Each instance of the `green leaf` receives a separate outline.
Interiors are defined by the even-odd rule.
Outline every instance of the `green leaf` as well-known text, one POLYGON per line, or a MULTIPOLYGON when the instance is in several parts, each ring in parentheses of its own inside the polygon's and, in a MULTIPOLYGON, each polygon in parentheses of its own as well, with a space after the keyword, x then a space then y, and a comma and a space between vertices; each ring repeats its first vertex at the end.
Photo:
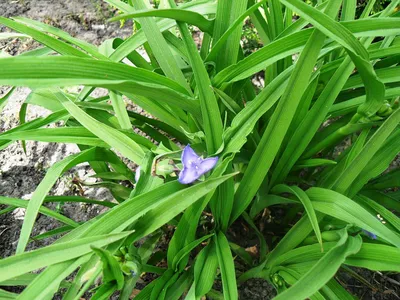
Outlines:
POLYGON ((368 164, 370 161, 378 151, 390 134, 396 128, 400 121, 400 109, 397 109, 379 128, 374 134, 368 141, 365 145, 361 151, 354 159, 343 172, 341 176, 337 179, 333 186, 335 190, 342 193, 346 192, 346 191, 357 177, 368 164))
MULTIPOLYGON (((309 24, 309 22, 302 17, 299 17, 296 21, 292 23, 292 20, 286 20, 291 24, 276 38, 278 39, 285 36, 295 32, 297 32, 304 28, 305 26, 309 24)), ((324 3, 319 3, 314 7, 317 9, 324 12, 326 7, 329 2, 327 1, 322 2, 324 3)), ((292 17, 289 18, 292 19, 292 17)))
POLYGON ((0 289, 0 295, 1 299, 17 299, 18 295, 19 294, 17 294, 3 290, 4 289, 0 289))
POLYGON ((111 146, 118 150, 125 156, 140 165, 142 162, 145 153, 139 145, 131 139, 122 133, 110 127, 105 125, 91 117, 77 106, 76 104, 69 99, 63 94, 58 91, 55 95, 64 107, 73 117, 94 134, 100 138, 111 146))
POLYGON ((256 150, 251 159, 235 195, 235 201, 232 213, 231 222, 238 218, 251 202, 253 198, 260 186, 273 162, 292 120, 298 105, 309 81, 320 50, 323 44, 325 38, 322 33, 315 31, 310 38, 297 63, 292 73, 287 87, 279 102, 256 150))
POLYGON ((24 34, 20 34, 12 32, 1 32, 0 35, 0 40, 15 38, 29 38, 29 36, 24 34))
MULTIPOLYGON (((69 114, 65 111, 58 111, 60 112, 53 113, 43 118, 38 118, 29 122, 22 124, 11 129, 7 131, 6 130, 7 134, 13 133, 22 130, 33 128, 38 128, 49 124, 61 120, 67 116, 69 114)), ((11 141, 8 140, 4 141, 0 141, 0 149, 3 149, 7 147, 10 143, 10 142, 11 141)))
POLYGON ((30 241, 37 241, 52 237, 56 235, 59 235, 63 233, 71 231, 74 227, 70 226, 71 225, 67 225, 65 226, 59 227, 53 230, 50 230, 44 233, 36 235, 32 237, 31 237, 30 241))
POLYGON ((391 210, 398 211, 400 210, 400 201, 399 192, 389 193, 380 192, 372 190, 365 190, 367 191, 362 191, 361 194, 366 196, 374 200, 374 201, 391 210), (396 197, 396 193, 397 195, 397 200, 396 197))
POLYGON ((357 1, 355 0, 343 0, 343 4, 341 17, 341 21, 343 21, 354 20, 356 12, 357 1))
POLYGON ((86 57, 90 56, 68 44, 50 36, 41 32, 40 31, 22 24, 0 16, 0 23, 8 27, 25 34, 30 36, 34 39, 50 48, 59 53, 63 55, 71 55, 79 57, 86 57))
POLYGON ((0 113, 1 113, 8 102, 10 98, 15 90, 15 87, 13 87, 5 93, 5 95, 0 98, 0 113))
POLYGON ((387 170, 390 165, 395 158, 400 152, 400 130, 397 129, 385 142, 372 158, 362 171, 357 177, 349 189, 348 194, 351 196, 355 195, 371 178, 375 177, 380 174, 387 170))
POLYGON ((279 184, 271 189, 271 193, 288 193, 292 194, 298 198, 304 207, 306 212, 314 231, 318 241, 321 247, 321 251, 323 251, 323 247, 321 233, 319 226, 317 217, 310 199, 307 194, 303 190, 296 186, 288 186, 283 184, 279 184))
MULTIPOLYGON (((190 206, 184 213, 181 218, 172 238, 169 244, 167 256, 167 260, 169 265, 171 265, 178 252, 184 247, 194 240, 198 225, 200 217, 206 206, 209 202, 213 195, 210 192, 206 197, 190 206)), ((212 173, 209 178, 217 178, 225 173, 227 168, 227 167, 233 158, 232 156, 224 159, 221 164, 216 167, 212 173)), ((187 259, 180 262, 185 266, 187 263, 187 259)))
MULTIPOLYGON (((39 276, 38 274, 26 273, 28 274, 21 275, 8 280, 4 281, 1 282, 1 286, 26 286, 28 285, 35 279, 39 276)), ((64 281, 60 286, 64 288, 66 288, 70 286, 70 283, 66 281, 64 281)))
MULTIPOLYGON (((140 29, 133 35, 124 41, 109 58, 114 61, 119 61, 121 60, 143 44, 146 43, 147 39, 142 29, 140 29)), ((204 15, 215 14, 216 8, 216 2, 211 2, 208 0, 199 0, 197 1, 193 1, 180 5, 180 9, 190 10, 204 15)), ((177 24, 174 20, 166 19, 156 20, 158 28, 162 32, 163 32, 171 28, 177 24)), ((133 11, 132 7, 119 0, 105 0, 107 2, 116 7, 117 7, 122 11, 126 13, 132 13, 133 11)))
MULTIPOLYGON (((172 265, 173 262, 181 249, 187 245, 195 239, 195 235, 200 217, 205 207, 208 203, 209 199, 205 199, 197 202, 192 205, 184 212, 182 216, 171 240, 169 243, 167 255, 167 260, 169 265, 172 265)), ((185 266, 187 263, 187 259, 183 263, 185 266)))
POLYGON ((349 300, 353 300, 354 298, 345 288, 334 279, 331 279, 321 290, 321 291, 325 297, 325 298, 332 299, 349 300))
POLYGON ((185 24, 178 22, 178 26, 188 53, 189 60, 192 68, 199 95, 201 112, 206 139, 207 152, 210 155, 216 152, 222 143, 222 136, 223 128, 218 104, 212 89, 210 80, 206 69, 201 58, 196 45, 193 40, 190 32, 185 24))
POLYGON ((258 120, 267 112, 272 108, 281 96, 285 89, 288 83, 288 78, 290 74, 291 68, 288 68, 277 77, 258 94, 255 99, 246 105, 233 119, 231 125, 224 133, 224 153, 237 153, 247 141, 247 137, 253 130, 258 120))
MULTIPOLYGON (((141 258, 142 264, 147 263, 147 262, 152 254, 161 236, 161 231, 158 231, 158 232, 147 238, 138 250, 138 254, 141 258)), ((138 274, 131 278, 127 280, 126 281, 123 290, 121 291, 120 300, 129 300, 131 296, 133 290, 136 285, 136 284, 139 279, 141 274, 139 272, 138 274)))
POLYGON ((367 190, 371 189, 376 190, 381 190, 392 187, 400 187, 400 169, 393 169, 386 173, 372 180, 367 184, 366 188, 367 190))
POLYGON ((278 0, 269 0, 268 2, 269 14, 266 14, 267 20, 271 27, 271 37, 273 40, 277 36, 283 31, 283 27, 284 25, 283 21, 282 7, 278 0))
MULTIPOLYGON (((224 33, 229 30, 230 25, 235 23, 236 20, 245 12, 247 4, 247 0, 238 0, 234 1, 226 0, 217 1, 217 8, 213 31, 213 43, 216 43, 220 39, 221 39, 224 33)), ((236 27, 221 47, 219 52, 217 53, 215 62, 217 71, 219 71, 228 66, 236 63, 240 47, 241 31, 242 31, 240 27, 236 27)))
POLYGON ((218 258, 218 263, 220 268, 222 279, 223 289, 224 295, 224 299, 238 299, 238 294, 236 282, 235 268, 232 255, 227 238, 222 232, 218 232, 215 236, 216 251, 218 258))
POLYGON ((383 206, 377 203, 371 199, 365 196, 361 195, 357 196, 356 200, 361 200, 361 203, 365 203, 366 204, 378 213, 385 221, 386 222, 388 222, 400 232, 400 218, 390 211, 383 206))
POLYGON ((184 292, 188 290, 193 280, 193 276, 191 270, 190 270, 183 272, 183 273, 176 282, 169 287, 167 291, 165 299, 177 300, 181 297, 184 292))
POLYGON ((362 242, 361 237, 348 237, 346 232, 336 246, 331 249, 304 275, 291 287, 278 295, 275 299, 285 299, 306 298, 311 296, 327 283, 331 279, 348 256, 352 254, 357 253, 360 249, 362 242))
POLYGON ((279 0, 284 4, 292 9, 311 23, 325 34, 353 52, 358 54, 362 57, 368 57, 366 50, 356 38, 347 30, 341 25, 333 19, 311 6, 301 1, 297 0, 279 0))
POLYGON ((45 177, 36 189, 32 196, 32 197, 28 204, 17 247, 17 255, 23 252, 29 239, 36 217, 45 197, 59 177, 63 173, 70 168, 80 163, 90 160, 98 160, 102 161, 107 160, 115 160, 114 156, 110 155, 106 150, 101 150, 101 148, 93 148, 71 156, 53 165, 47 172, 45 177))
MULTIPOLYGON (((366 97, 367 96, 364 95, 352 98, 351 98, 345 101, 332 105, 329 112, 329 116, 334 117, 345 115, 351 113, 356 112, 358 107, 365 102, 366 97)), ((390 99, 397 96, 400 96, 400 88, 387 88, 386 91, 385 95, 385 99, 390 99)))
POLYGON ((367 243, 363 243, 363 244, 359 252, 355 254, 348 257, 347 258, 345 263, 352 266, 358 267, 365 268, 376 271, 389 271, 398 272, 400 269, 400 249, 398 248, 386 245, 367 243))
MULTIPOLYGON (((239 81, 249 77, 275 62, 288 56, 292 55, 301 51, 314 30, 312 29, 307 29, 294 33, 274 41, 235 64, 225 68, 216 75, 213 80, 213 85, 219 87, 226 83, 239 81)), ((392 35, 399 31, 399 22, 394 18, 376 18, 372 19, 352 21, 348 22, 340 23, 356 36, 361 36, 392 35)), ((329 51, 338 48, 340 44, 328 44, 324 50, 320 55, 325 55, 329 51)))
POLYGON ((205 60, 206 62, 211 61, 215 61, 218 54, 219 53, 226 42, 230 35, 234 33, 237 29, 243 22, 246 17, 251 14, 256 10, 264 3, 267 1, 263 0, 253 5, 249 8, 233 22, 230 26, 217 41, 212 47, 212 48, 205 60))
POLYGON ((1 84, 16 85, 23 85, 35 87, 64 86, 82 85, 111 84, 114 82, 117 85, 123 82, 132 81, 142 85, 148 83, 166 87, 170 89, 183 94, 187 94, 186 90, 174 81, 150 71, 133 67, 119 63, 92 59, 67 56, 31 57, 27 56, 25 57, 18 57, 4 58, 0 59, 1 63, 4 68, 0 76, 0 80, 1 84))
POLYGON ((136 232, 129 238, 134 241, 152 232, 170 220, 202 197, 211 192, 223 182, 232 177, 235 173, 226 175, 215 178, 216 179, 211 178, 203 182, 166 197, 163 202, 140 219, 136 224, 136 232), (190 194, 190 197, 186 196, 190 194))
POLYGON ((232 242, 229 242, 229 245, 233 252, 241 258, 247 265, 252 266, 253 264, 253 259, 249 252, 248 252, 242 247, 232 242))
POLYGON ((124 232, 122 233, 111 234, 89 237, 63 243, 59 243, 28 252, 5 258, 0 261, 0 269, 4 270, 0 273, 0 281, 4 281, 41 268, 71 259, 80 257, 92 251, 90 247, 93 246, 101 247, 119 240, 131 234, 131 232, 124 232))
MULTIPOLYGON (((274 267, 276 260, 285 253, 293 249, 298 245, 311 233, 313 229, 308 217, 309 216, 303 216, 285 235, 275 248, 271 251, 265 264, 265 269, 270 272, 273 265, 274 267)), ((246 274, 246 273, 241 276, 241 281, 249 278, 247 275, 251 275, 251 270, 246 274)), ((319 223, 323 219, 324 215, 320 213, 316 213, 317 217, 319 223)), ((255 272, 260 272, 256 267, 255 272)), ((320 251, 317 252, 321 253, 320 251)))
POLYGON ((179 273, 174 273, 173 269, 168 269, 163 275, 156 280, 156 284, 152 290, 151 295, 149 299, 150 300, 164 299, 165 297, 166 291, 170 285, 176 281, 179 275, 179 273))
POLYGON ((241 111, 241 107, 228 95, 224 92, 223 91, 216 88, 213 88, 215 92, 219 97, 225 106, 227 108, 234 114, 236 115, 237 114, 241 111))
MULTIPOLYGON (((38 211, 42 214, 46 215, 55 219, 74 228, 79 226, 80 225, 76 222, 64 216, 45 207, 40 207, 38 211)), ((28 208, 29 205, 31 201, 19 199, 4 197, 0 196, 0 202, 1 204, 13 206, 15 208, 17 207, 28 208)))
POLYGON ((253 204, 250 210, 250 217, 254 219, 258 213, 260 213, 263 209, 273 205, 284 204, 298 204, 298 201, 283 197, 271 194, 261 194, 263 195, 258 195, 253 204))
MULTIPOLYGON (((174 257, 171 268, 177 271, 179 264, 182 260, 183 259, 189 255, 191 251, 201 243, 211 237, 214 234, 210 234, 205 236, 204 236, 188 244, 179 251, 174 257)), ((181 271, 183 270, 178 270, 181 271)))
POLYGON ((311 159, 298 161, 292 170, 299 170, 305 168, 309 168, 323 166, 336 165, 337 163, 337 162, 332 160, 326 159, 321 159, 315 158, 317 159, 311 159))
POLYGON ((137 12, 120 15, 112 18, 108 21, 114 21, 131 19, 147 17, 153 17, 168 18, 173 19, 177 21, 188 23, 197 27, 203 32, 212 33, 213 25, 213 21, 208 20, 202 15, 198 13, 192 11, 174 8, 173 9, 139 10, 135 11, 137 12))
POLYGON ((200 251, 196 258, 194 269, 194 292, 196 300, 210 291, 214 283, 215 278, 218 265, 218 256, 216 252, 216 245, 213 239, 207 246, 200 251))
POLYGON ((368 1, 368 2, 365 7, 360 16, 360 19, 365 18, 367 18, 372 10, 376 2, 376 0, 371 0, 373 1, 368 1))
POLYGON ((361 228, 373 233, 385 240, 398 247, 400 247, 400 238, 398 234, 392 231, 378 220, 375 216, 371 214, 361 206, 354 201, 338 193, 331 190, 314 187, 306 191, 306 193, 310 198, 315 209, 323 213, 344 221, 350 224, 354 224, 361 228))
POLYGON ((114 92, 110 92, 110 97, 113 108, 120 125, 122 129, 132 131, 132 125, 129 118, 126 107, 125 103, 120 94, 114 92))
POLYGON ((265 239, 263 235, 259 230, 252 220, 246 212, 244 212, 243 215, 243 217, 245 220, 250 226, 253 229, 259 240, 260 244, 259 248, 260 248, 259 252, 260 252, 259 258, 260 262, 264 262, 268 253, 268 246, 265 239))
POLYGON ((98 52, 97 48, 93 45, 89 43, 79 39, 73 37, 66 32, 58 28, 49 25, 44 23, 29 19, 24 17, 19 16, 17 17, 13 17, 13 19, 20 23, 24 24, 28 26, 34 27, 41 31, 49 33, 55 36, 59 37, 68 42, 79 47, 84 50, 91 55, 97 58, 102 59, 108 59, 98 52))
MULTIPOLYGON (((325 119, 331 106, 334 102, 345 84, 348 77, 353 71, 353 65, 347 56, 340 65, 314 104, 301 123, 299 127, 295 132, 288 144, 277 165, 272 176, 271 180, 273 183, 280 182, 286 177, 298 158, 302 155, 307 158, 319 151, 322 148, 311 147, 303 154, 312 138, 314 136, 321 124, 325 119)), ((353 131, 350 130, 351 125, 349 125, 349 132, 344 128, 339 129, 341 134, 338 134, 340 139, 353 131)), ((369 45, 371 41, 366 41, 365 46, 369 45)), ((325 144, 329 139, 325 138, 325 144)))
POLYGON ((117 289, 117 287, 115 283, 113 282, 109 282, 103 284, 97 289, 95 294, 93 295, 91 299, 96 300, 104 300, 109 299, 112 295, 117 289))
POLYGON ((112 254, 106 250, 92 246, 91 248, 100 258, 103 264, 102 269, 103 267, 103 284, 106 283, 110 283, 116 281, 116 285, 118 290, 122 289, 124 284, 124 277, 121 269, 118 262, 112 254))
POLYGON ((64 127, 62 128, 48 128, 34 129, 14 132, 12 133, 4 133, 0 136, 0 140, 10 140, 14 141, 19 140, 29 140, 45 142, 70 143, 75 144, 79 144, 91 146, 96 146, 106 148, 110 148, 110 146, 94 135, 84 127, 64 127))
POLYGON ((297 12, 312 23, 317 29, 333 39, 347 49, 350 56, 355 64, 365 84, 367 98, 365 103, 359 108, 358 113, 363 116, 368 116, 375 113, 380 108, 385 92, 385 86, 378 78, 369 60, 368 53, 360 41, 357 40, 351 32, 339 23, 328 17, 323 13, 299 0, 279 0, 290 8, 297 12))
MULTIPOLYGON (((145 18, 141 18, 141 26, 145 34, 153 52, 161 68, 167 77, 177 82, 184 87, 190 94, 191 92, 190 88, 183 74, 170 50, 170 49, 155 21, 153 17, 147 17, 145 18)), ((148 4, 143 0, 132 0, 136 11, 141 10, 148 9, 148 4)))
POLYGON ((226 83, 235 82, 249 77, 280 59, 297 52, 303 48, 308 39, 312 35, 312 30, 305 30, 304 32, 300 32, 278 40, 271 43, 240 61, 236 64, 225 68, 216 75, 213 80, 213 86, 220 87, 226 83))

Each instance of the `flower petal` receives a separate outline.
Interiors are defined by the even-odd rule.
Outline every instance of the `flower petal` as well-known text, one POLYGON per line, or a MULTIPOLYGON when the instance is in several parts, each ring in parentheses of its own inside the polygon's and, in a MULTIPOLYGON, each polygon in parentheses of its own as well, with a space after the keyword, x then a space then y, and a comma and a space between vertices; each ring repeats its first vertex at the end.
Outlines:
POLYGON ((188 184, 193 182, 199 178, 202 174, 198 174, 200 173, 194 168, 190 168, 184 167, 179 174, 179 176, 178 181, 182 184, 188 184))
POLYGON ((140 168, 141 170, 140 166, 138 166, 135 173, 135 182, 137 183, 139 181, 140 175, 140 168))
POLYGON ((218 161, 218 157, 210 157, 212 158, 208 158, 201 161, 199 165, 199 172, 201 175, 206 173, 212 169, 213 168, 214 168, 218 161))
POLYGON ((363 229, 362 231, 370 238, 375 240, 376 238, 377 240, 377 236, 373 233, 363 229))
POLYGON ((182 163, 188 167, 193 162, 197 161, 199 158, 199 157, 190 146, 191 145, 187 145, 184 149, 181 157, 182 163))

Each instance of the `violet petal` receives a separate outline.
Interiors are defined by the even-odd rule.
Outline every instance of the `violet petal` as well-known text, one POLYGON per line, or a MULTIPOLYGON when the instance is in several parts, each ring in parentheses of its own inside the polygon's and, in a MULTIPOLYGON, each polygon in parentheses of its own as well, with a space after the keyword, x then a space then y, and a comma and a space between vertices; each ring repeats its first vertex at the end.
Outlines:
POLYGON ((181 159, 183 164, 183 168, 179 174, 178 181, 183 184, 188 184, 193 182, 201 176, 209 171, 214 168, 218 161, 218 157, 208 158, 204 159, 197 155, 188 144, 184 149, 182 153, 181 159))

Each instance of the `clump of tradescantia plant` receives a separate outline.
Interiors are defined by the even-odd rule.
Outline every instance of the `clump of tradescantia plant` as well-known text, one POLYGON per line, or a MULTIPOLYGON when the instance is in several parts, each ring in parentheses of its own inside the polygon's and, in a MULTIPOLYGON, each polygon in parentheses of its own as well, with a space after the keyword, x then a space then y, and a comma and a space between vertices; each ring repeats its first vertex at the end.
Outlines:
MULTIPOLYGON (((400 171, 397 167, 385 172, 400 151, 400 60, 400 26, 399 1, 392 0, 380 13, 370 15, 375 2, 369 0, 360 17, 355 20, 356 0, 318 0, 315 7, 300 0, 196 0, 176 6, 174 1, 161 1, 157 9, 153 9, 147 0, 106 0, 123 13, 111 21, 133 19, 139 29, 128 38, 108 40, 98 48, 46 24, 20 17, 0 19, 0 23, 41 43, 43 47, 17 56, 0 59, 0 85, 29 86, 33 90, 21 108, 21 125, 0 134, 1 149, 14 142, 30 140, 78 144, 80 152, 64 159, 51 167, 29 201, 0 197, 0 203, 13 207, 27 207, 15 255, 0 260, 0 285, 26 285, 18 299, 49 299, 60 290, 64 299, 78 299, 89 290, 93 299, 105 299, 119 291, 119 299, 129 299, 139 278, 145 273, 155 273, 159 276, 146 286, 134 299, 199 299, 205 295, 211 298, 238 299, 237 285, 251 278, 263 278, 274 285, 278 293, 277 299, 353 299, 335 277, 337 271, 347 266, 394 272, 400 272, 399 200, 400 171), (79 223, 42 206, 47 201, 77 201, 93 203, 94 199, 47 196, 50 189, 65 171, 87 161, 99 178, 103 178, 116 200, 112 203, 95 201, 111 208, 87 223, 79 223), (66 234, 49 246, 25 252, 39 211, 67 224, 54 232, 66 234), (233 223, 240 218, 259 236, 258 256, 255 261, 229 234, 233 223), (241 46, 242 23, 250 17, 263 44, 261 49, 244 58, 241 46), (266 239, 256 225, 268 211, 277 207, 285 212, 285 218, 269 224, 275 236, 266 239), (166 224, 176 227, 165 254, 152 255, 166 224), (25 122, 26 105, 39 105, 52 111, 47 117, 25 122), (152 118, 126 110, 123 95, 145 110, 152 118), (254 89, 252 76, 264 71, 265 84, 261 90, 254 89), (203 32, 200 50, 187 26, 193 25, 203 32), (95 98, 91 94, 98 86, 109 90, 108 97, 95 98), (209 232, 201 231, 204 211, 210 217, 209 232), (135 173, 120 158, 132 161, 141 167, 135 173), (136 50, 142 45, 151 59, 146 61, 136 50), (85 86, 79 94, 69 93, 70 86, 85 86), (215 280, 222 281, 222 291, 213 290, 215 280), (60 120, 65 125, 55 128, 45 127, 60 120), (292 21, 294 12, 300 17, 292 21)), ((14 298, 18 295, 1 290, 1 294, 14 298)))

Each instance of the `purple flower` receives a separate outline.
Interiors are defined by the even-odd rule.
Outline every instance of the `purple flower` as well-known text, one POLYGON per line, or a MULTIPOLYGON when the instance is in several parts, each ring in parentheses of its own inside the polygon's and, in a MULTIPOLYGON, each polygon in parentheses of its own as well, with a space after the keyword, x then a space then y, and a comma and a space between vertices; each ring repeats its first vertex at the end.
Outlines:
POLYGON ((375 234, 364 229, 361 230, 365 233, 363 234, 365 234, 370 238, 375 240, 376 238, 377 240, 377 236, 375 234))
POLYGON ((183 168, 180 173, 178 181, 183 184, 188 184, 193 182, 199 178, 202 175, 206 173, 212 169, 216 164, 218 160, 218 157, 213 157, 204 159, 196 154, 190 146, 191 145, 187 145, 184 149, 182 153, 181 159, 183 164, 183 168))

